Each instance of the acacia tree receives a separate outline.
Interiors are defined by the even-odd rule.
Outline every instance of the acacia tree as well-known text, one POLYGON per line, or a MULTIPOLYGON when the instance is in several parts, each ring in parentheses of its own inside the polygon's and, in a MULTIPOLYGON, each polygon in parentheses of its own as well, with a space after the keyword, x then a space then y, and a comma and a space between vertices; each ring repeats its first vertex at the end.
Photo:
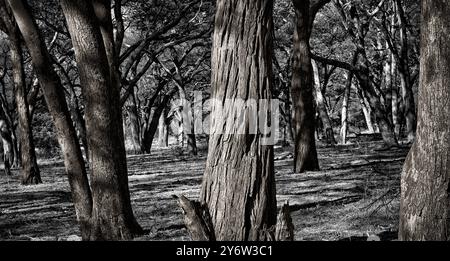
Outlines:
POLYGON ((310 46, 310 39, 314 20, 317 13, 329 0, 293 0, 296 17, 296 27, 294 33, 294 39, 292 73, 291 93, 293 104, 293 118, 292 118, 295 135, 294 162, 294 172, 303 172, 309 170, 319 170, 319 164, 317 154, 315 140, 315 116, 314 93, 313 68, 311 63, 310 46))
POLYGON ((19 133, 21 164, 21 171, 22 179, 21 183, 25 185, 36 184, 42 183, 36 157, 32 133, 31 121, 27 97, 27 93, 25 79, 25 74, 20 32, 15 23, 14 19, 10 13, 4 0, 0 0, 0 14, 2 17, 0 24, 0 28, 7 33, 10 43, 10 57, 12 65, 15 98, 19 124, 18 127, 19 133))
POLYGON ((446 0, 422 0, 421 49, 418 104, 418 115, 417 136, 405 162, 402 175, 399 235, 400 240, 450 240, 449 207, 450 157, 450 108, 449 104, 450 96, 450 16, 450 2, 446 0))
POLYGON ((136 233, 141 233, 142 229, 136 221, 132 211, 129 191, 126 158, 122 125, 118 78, 117 60, 115 52, 110 11, 111 2, 107 0, 95 1, 95 10, 91 0, 80 1, 60 0, 75 52, 85 103, 85 114, 88 145, 92 168, 91 182, 93 206, 91 217, 91 240, 106 239, 106 240, 131 239, 136 233))
POLYGON ((92 198, 84 162, 74 126, 71 120, 62 85, 60 79, 53 68, 53 64, 44 41, 31 14, 29 7, 26 2, 13 0, 7 0, 11 8, 23 38, 31 56, 34 69, 42 89, 48 109, 52 116, 58 139, 64 158, 64 164, 71 188, 77 219, 80 225, 81 234, 83 239, 88 239, 90 232, 90 219, 92 207, 92 198))
MULTIPOLYGON (((211 124, 208 155, 202 186, 200 198, 203 203, 207 205, 212 222, 216 240, 263 240, 268 238, 267 229, 271 228, 276 223, 276 206, 273 155, 273 146, 261 144, 262 134, 250 134, 248 128, 246 134, 227 134, 226 130, 236 130, 239 123, 247 127, 250 123, 248 117, 244 118, 243 122, 221 120, 223 103, 227 99, 233 103, 238 99, 245 101, 250 100, 271 99, 272 79, 272 35, 273 23, 272 19, 273 1, 269 0, 218 0, 216 5, 215 28, 213 39, 211 97, 223 102, 214 106, 211 110, 211 124)), ((264 113, 271 113, 268 108, 264 113)))

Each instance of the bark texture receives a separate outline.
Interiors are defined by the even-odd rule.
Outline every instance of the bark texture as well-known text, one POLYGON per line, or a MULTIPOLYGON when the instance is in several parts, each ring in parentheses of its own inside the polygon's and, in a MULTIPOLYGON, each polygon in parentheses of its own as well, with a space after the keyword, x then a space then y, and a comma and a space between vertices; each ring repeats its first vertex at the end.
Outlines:
POLYGON ((109 43, 107 38, 112 32, 104 32, 105 28, 113 28, 108 25, 101 24, 102 20, 97 18, 91 1, 80 1, 60 0, 74 48, 85 102, 85 112, 87 136, 92 168, 91 181, 93 204, 91 220, 91 231, 89 239, 94 240, 125 240, 130 239, 136 234, 142 231, 135 219, 131 208, 124 143, 121 113, 117 113, 120 106, 119 96, 112 67, 114 56, 107 51, 115 50, 109 43))
POLYGON ((294 32, 293 63, 291 89, 291 94, 293 105, 293 125, 295 138, 294 155, 294 172, 299 172, 319 170, 319 166, 315 140, 315 116, 313 72, 311 61, 309 40, 311 35, 310 12, 310 0, 293 0, 296 17, 296 27, 294 32))
MULTIPOLYGON (((38 166, 32 132, 31 120, 28 103, 25 77, 24 61, 22 51, 20 32, 8 7, 5 1, 1 1, 0 6, 1 24, 0 29, 4 31, 8 36, 10 44, 10 58, 12 66, 12 70, 14 89, 15 101, 18 119, 18 126, 19 140, 21 147, 20 153, 21 165, 21 184, 26 185, 37 184, 42 183, 38 166)), ((8 164, 8 169, 10 166, 9 161, 5 161, 5 170, 8 164)), ((12 153, 7 151, 6 151, 6 153, 12 153)))
POLYGON ((449 186, 450 174, 450 108, 449 104, 450 96, 450 16, 450 2, 446 0, 422 0, 421 49, 419 94, 418 99, 418 122, 416 139, 404 165, 401 184, 401 195, 399 237, 402 240, 450 240, 449 222, 450 192, 449 186))
MULTIPOLYGON (((262 134, 249 134, 248 126, 250 121, 247 117, 242 121, 222 119, 221 108, 226 100, 231 101, 231 106, 226 106, 224 110, 231 107, 239 99, 246 101, 250 100, 271 99, 272 77, 272 37, 273 23, 272 19, 273 1, 269 0, 217 0, 215 21, 215 30, 213 38, 212 69, 212 89, 211 96, 219 100, 221 104, 213 104, 211 114, 211 134, 209 140, 208 156, 202 186, 200 198, 208 207, 217 240, 265 240, 273 237, 268 230, 276 224, 276 207, 273 153, 273 146, 261 144, 262 134), (235 131, 239 125, 245 126, 246 132, 242 134, 226 134, 226 130, 235 131)), ((258 108, 270 116, 270 109, 258 108)), ((229 116, 228 111, 223 114, 229 116)))
POLYGON ((14 16, 31 56, 34 69, 42 89, 47 106, 52 116, 60 146, 64 156, 64 164, 71 188, 72 195, 78 220, 80 224, 82 237, 86 239, 89 233, 89 222, 92 206, 92 199, 83 159, 81 151, 74 126, 70 118, 70 113, 65 98, 62 85, 58 76, 54 70, 45 42, 40 34, 29 9, 23 1, 15 0, 7 0, 13 12, 14 16))
POLYGON ((19 122, 18 127, 20 145, 21 167, 21 183, 24 185, 38 184, 42 182, 35 152, 35 148, 33 140, 30 116, 26 93, 25 73, 24 71, 22 51, 18 33, 14 36, 10 37, 10 54, 13 70, 14 91, 19 122))

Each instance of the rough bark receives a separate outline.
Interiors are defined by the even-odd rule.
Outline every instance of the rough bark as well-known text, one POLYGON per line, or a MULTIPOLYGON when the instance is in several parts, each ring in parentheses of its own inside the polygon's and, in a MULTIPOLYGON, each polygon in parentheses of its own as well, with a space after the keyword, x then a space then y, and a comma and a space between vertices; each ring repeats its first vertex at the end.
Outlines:
POLYGON ((184 213, 184 219, 185 225, 190 235, 192 240, 197 241, 215 241, 215 236, 212 222, 209 213, 208 208, 206 205, 196 201, 192 201, 188 200, 185 196, 180 196, 178 199, 178 204, 182 209, 184 213))
POLYGON ((277 218, 277 222, 275 230, 275 240, 278 241, 294 241, 294 226, 292 222, 292 219, 290 215, 290 209, 289 204, 287 201, 281 208, 277 218))
POLYGON ((401 184, 401 195, 399 237, 402 240, 450 240, 449 207, 450 197, 449 193, 450 169, 450 108, 449 104, 450 96, 450 16, 450 2, 446 0, 422 0, 421 44, 420 76, 418 102, 418 117, 417 136, 404 165, 401 184))
POLYGON ((315 116, 313 74, 310 53, 310 46, 309 42, 311 33, 310 19, 309 0, 304 1, 295 0, 294 3, 296 18, 296 25, 294 33, 293 63, 291 89, 291 93, 293 104, 293 126, 295 134, 294 159, 294 172, 300 172, 318 170, 319 166, 317 155, 315 140, 315 116))
POLYGON ((92 199, 83 159, 81 151, 74 127, 70 119, 70 115, 63 91, 63 87, 57 74, 53 69, 53 66, 44 41, 38 30, 29 10, 22 1, 14 0, 8 0, 15 18, 31 56, 34 69, 42 89, 47 106, 52 116, 56 131, 58 141, 64 156, 64 164, 69 180, 78 221, 79 221, 83 239, 87 239, 89 228, 89 222, 92 206, 92 199))
MULTIPOLYGON (((0 29, 8 35, 10 51, 10 59, 12 66, 12 78, 14 86, 15 103, 18 119, 18 125, 19 141, 21 145, 20 155, 21 161, 21 184, 26 185, 37 184, 42 183, 36 157, 31 125, 31 119, 28 104, 23 57, 21 43, 20 32, 15 22, 5 1, 0 1, 0 14, 1 18, 0 25, 0 29)), ((5 169, 10 167, 10 163, 7 159, 5 162, 5 169)), ((10 154, 13 152, 7 150, 5 154, 10 154)))
POLYGON ((42 86, 47 105, 52 115, 55 125, 59 143, 62 148, 64 155, 66 170, 70 182, 78 220, 79 220, 83 237, 85 237, 86 228, 90 213, 91 205, 90 192, 82 158, 75 132, 71 122, 64 96, 63 89, 55 72, 51 69, 52 67, 44 42, 40 36, 28 10, 24 8, 21 1, 10 2, 16 18, 32 57, 34 67, 42 86))
POLYGON ((91 232, 88 239, 95 240, 125 240, 130 239, 136 234, 142 232, 134 217, 131 206, 128 182, 127 168, 121 117, 121 113, 117 113, 120 102, 114 74, 113 62, 114 56, 108 56, 108 50, 114 50, 106 38, 113 34, 104 27, 112 28, 112 26, 102 24, 103 20, 97 18, 91 1, 78 1, 62 0, 60 1, 74 48, 85 102, 85 113, 86 127, 92 167, 91 182, 93 204, 91 220, 91 232))
MULTIPOLYGON (((271 100, 272 78, 272 37, 273 23, 272 19, 273 1, 269 0, 218 0, 216 5, 215 28, 213 39, 211 97, 221 102, 212 106, 208 156, 202 186, 200 198, 208 207, 217 240, 265 240, 271 238, 269 229, 276 224, 276 205, 273 154, 273 146, 262 144, 262 134, 252 134, 247 130, 242 134, 234 134, 238 126, 249 126, 249 119, 245 118, 242 122, 237 122, 232 119, 221 119, 223 103, 227 100, 233 103, 240 99, 247 101, 251 99, 258 102, 262 99, 271 100)), ((259 108, 261 114, 270 115, 270 108, 259 108)))

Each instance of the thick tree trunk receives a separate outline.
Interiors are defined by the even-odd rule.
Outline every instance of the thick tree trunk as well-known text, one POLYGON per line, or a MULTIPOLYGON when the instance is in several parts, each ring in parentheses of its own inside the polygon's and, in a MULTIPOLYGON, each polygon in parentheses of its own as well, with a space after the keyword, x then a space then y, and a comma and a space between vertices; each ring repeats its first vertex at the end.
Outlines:
POLYGON ((417 136, 405 163, 402 174, 399 236, 400 240, 450 240, 449 206, 450 198, 449 192, 450 170, 450 108, 449 104, 450 96, 450 15, 450 2, 446 0, 422 0, 421 48, 420 71, 420 80, 418 100, 418 119, 417 136))
MULTIPOLYGON (((272 19, 273 1, 269 0, 218 0, 215 21, 215 30, 213 38, 211 97, 217 99, 212 108, 208 156, 202 186, 200 198, 208 207, 217 240, 265 240, 273 237, 269 229, 276 224, 276 200, 273 157, 273 146, 263 144, 263 134, 250 134, 248 129, 242 134, 237 133, 238 126, 250 126, 250 119, 246 116, 240 123, 233 119, 233 114, 222 110, 225 100, 234 104, 239 102, 252 100, 258 103, 263 99, 271 100, 272 78, 272 37, 273 23, 272 19)), ((271 109, 260 107, 260 113, 267 117, 270 113, 271 109)), ((233 108, 240 112, 244 108, 233 108)), ((256 121, 262 121, 261 117, 256 121)))
MULTIPOLYGON (((104 47, 109 43, 100 30, 99 20, 105 22, 101 19, 97 20, 91 1, 80 1, 60 0, 74 48, 83 92, 85 99, 85 111, 86 127, 92 167, 91 182, 93 205, 91 221, 91 232, 89 240, 113 240, 130 239, 136 234, 142 232, 134 217, 131 206, 127 170, 122 123, 121 119, 119 95, 115 81, 113 65, 114 56, 108 58, 106 50, 113 47, 104 47)), ((111 32, 105 32, 112 35, 112 24, 107 26, 111 32)), ((111 12, 103 12, 107 14, 111 12)))
POLYGON ((349 72, 348 71, 347 78, 347 82, 345 87, 343 101, 341 113, 341 124, 340 135, 341 139, 340 140, 341 144, 345 145, 347 141, 348 125, 348 110, 350 102, 351 87, 352 85, 353 77, 353 73, 349 72))
POLYGON ((89 222, 92 206, 92 199, 83 159, 81 151, 74 127, 70 119, 70 115, 65 98, 62 85, 58 76, 53 69, 53 66, 44 41, 40 35, 36 25, 33 20, 29 9, 25 8, 23 1, 15 0, 8 0, 14 15, 16 21, 31 55, 34 69, 44 94, 45 100, 54 122, 59 143, 63 153, 66 172, 68 176, 78 221, 80 224, 82 237, 85 239, 89 236, 89 222))
POLYGON ((293 104, 293 121, 295 136, 294 161, 294 172, 300 172, 318 170, 319 166, 317 155, 315 139, 315 117, 313 71, 311 62, 309 41, 311 33, 309 5, 310 0, 295 0, 294 4, 296 16, 296 27, 294 32, 293 65, 291 89, 291 93, 293 104))
POLYGON ((314 79, 314 85, 316 96, 316 100, 317 108, 319 112, 319 115, 323 124, 323 127, 325 131, 325 135, 326 143, 330 145, 335 145, 336 143, 334 136, 334 133, 331 120, 329 116, 328 111, 321 89, 320 78, 318 68, 316 63, 313 59, 311 62, 312 64, 314 79))
POLYGON ((19 139, 21 147, 20 151, 21 161, 21 176, 22 174, 21 183, 24 185, 38 184, 42 182, 40 175, 40 171, 37 164, 37 161, 33 139, 31 124, 27 99, 26 90, 25 76, 22 53, 19 37, 18 33, 17 35, 10 35, 10 53, 13 72, 14 89, 19 125, 18 123, 19 135, 19 139))

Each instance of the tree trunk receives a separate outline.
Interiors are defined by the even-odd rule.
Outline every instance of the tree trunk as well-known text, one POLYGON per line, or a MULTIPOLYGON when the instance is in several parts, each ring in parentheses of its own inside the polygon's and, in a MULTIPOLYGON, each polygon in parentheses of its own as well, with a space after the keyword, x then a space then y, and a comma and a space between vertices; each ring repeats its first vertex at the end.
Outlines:
MULTIPOLYGON (((228 114, 221 109, 226 101, 234 104, 240 101, 246 102, 252 100, 258 103, 262 98, 270 101, 272 88, 272 64, 273 0, 218 0, 215 19, 215 30, 213 39, 211 96, 217 100, 211 111, 211 123, 208 156, 202 186, 200 198, 208 207, 217 240, 265 240, 273 237, 273 232, 268 231, 276 224, 276 200, 273 157, 273 146, 264 144, 262 134, 251 134, 247 128, 242 134, 236 133, 239 126, 250 126, 250 120, 247 116, 239 122, 233 119, 234 113, 228 114)), ((270 108, 260 108, 259 113, 267 117, 271 112, 270 108)), ((239 111, 243 108, 234 108, 239 111)), ((257 121, 262 121, 261 116, 257 121)))
POLYGON ((168 126, 166 122, 166 117, 165 113, 162 113, 159 119, 159 123, 158 132, 159 130, 158 137, 158 143, 160 147, 167 147, 168 145, 168 136, 169 138, 168 126))
POLYGON ((195 133, 194 126, 194 122, 193 111, 190 105, 190 101, 187 99, 185 90, 182 86, 178 86, 180 99, 180 109, 182 129, 183 133, 180 134, 186 136, 188 152, 192 155, 197 155, 197 149, 195 133))
POLYGON ((403 5, 401 0, 395 0, 398 17, 399 24, 400 28, 400 55, 398 63, 399 75, 400 75, 403 106, 403 111, 406 122, 406 129, 407 141, 411 142, 414 140, 416 128, 416 116, 414 96, 410 82, 410 73, 408 61, 408 42, 407 31, 406 16, 403 5))
MULTIPOLYGON (((94 240, 125 240, 130 239, 136 234, 142 232, 134 217, 131 206, 128 181, 126 158, 124 143, 121 113, 117 113, 120 107, 119 94, 116 86, 113 65, 114 55, 108 59, 107 52, 111 47, 104 47, 109 43, 104 34, 100 30, 99 20, 104 28, 103 19, 97 19, 92 3, 86 0, 80 1, 60 0, 75 51, 79 74, 85 101, 85 113, 86 127, 92 167, 91 182, 93 205, 91 221, 91 233, 89 239, 94 240)), ((111 32, 105 32, 112 36, 112 24, 106 26, 111 32)), ((103 14, 110 16, 110 12, 106 10, 103 14)), ((105 18, 107 23, 111 22, 109 18, 105 18)))
POLYGON ((40 175, 40 171, 37 164, 37 161, 33 139, 32 130, 26 93, 25 74, 23 64, 23 57, 18 32, 17 35, 12 35, 12 31, 10 35, 10 52, 13 73, 14 89, 19 125, 18 123, 19 135, 19 139, 21 147, 20 151, 21 161, 21 176, 22 174, 21 183, 24 185, 38 184, 42 182, 40 175))
POLYGON ((86 128, 85 122, 79 105, 79 101, 73 88, 73 85, 66 89, 68 89, 70 94, 69 103, 69 108, 73 123, 77 133, 77 136, 83 146, 86 160, 88 162, 90 162, 89 155, 89 151, 87 143, 86 128))
POLYGON ((314 79, 314 85, 316 96, 316 102, 320 117, 323 124, 323 127, 325 131, 326 143, 330 145, 335 145, 336 143, 333 130, 332 123, 329 116, 328 112, 321 89, 321 87, 318 68, 316 63, 313 59, 311 62, 312 64, 314 79))
POLYGON ((3 155, 2 157, 4 165, 4 171, 7 176, 11 175, 11 164, 12 166, 14 160, 13 155, 13 145, 11 137, 11 129, 7 122, 5 120, 1 119, 0 120, 0 134, 2 141, 3 155))
POLYGON ((294 172, 314 171, 319 169, 315 140, 315 109, 313 91, 314 93, 313 73, 310 54, 310 45, 309 43, 311 32, 309 8, 309 0, 303 1, 295 0, 294 4, 296 16, 296 27, 294 33, 293 62, 291 90, 291 94, 293 102, 293 121, 295 136, 294 163, 294 172))
POLYGON ((175 90, 174 90, 167 94, 166 94, 161 102, 156 108, 153 113, 150 123, 147 123, 148 127, 145 129, 144 133, 143 144, 144 152, 147 153, 151 153, 151 149, 154 137, 158 128, 158 126, 159 120, 171 98, 172 98, 175 93, 175 90))
POLYGON ((133 154, 142 154, 143 150, 141 146, 142 143, 140 137, 140 127, 139 118, 134 92, 128 97, 126 104, 126 110, 128 118, 128 121, 126 125, 127 126, 127 130, 130 132, 128 136, 128 140, 131 144, 131 148, 130 148, 133 154))
POLYGON ((344 92, 344 96, 343 101, 341 113, 341 127, 340 132, 341 140, 340 138, 341 144, 345 145, 347 141, 348 123, 348 110, 350 102, 351 87, 352 85, 353 77, 353 73, 349 72, 348 71, 347 77, 347 81, 344 92))
POLYGON ((23 1, 15 0, 8 0, 14 15, 16 21, 31 55, 33 66, 44 94, 45 100, 48 108, 52 116, 60 146, 64 156, 64 161, 66 172, 68 176, 78 221, 80 224, 82 237, 85 239, 89 236, 89 222, 92 206, 92 199, 83 159, 81 151, 74 127, 70 119, 70 115, 65 98, 62 85, 58 76, 53 69, 53 66, 44 41, 39 32, 36 25, 33 20, 29 9, 25 6, 23 1))
POLYGON ((401 197, 399 235, 400 240, 450 240, 449 208, 450 152, 450 108, 449 104, 450 96, 450 38, 450 2, 446 0, 422 0, 421 48, 419 93, 418 98, 418 119, 417 136, 404 165, 401 184, 401 197))

